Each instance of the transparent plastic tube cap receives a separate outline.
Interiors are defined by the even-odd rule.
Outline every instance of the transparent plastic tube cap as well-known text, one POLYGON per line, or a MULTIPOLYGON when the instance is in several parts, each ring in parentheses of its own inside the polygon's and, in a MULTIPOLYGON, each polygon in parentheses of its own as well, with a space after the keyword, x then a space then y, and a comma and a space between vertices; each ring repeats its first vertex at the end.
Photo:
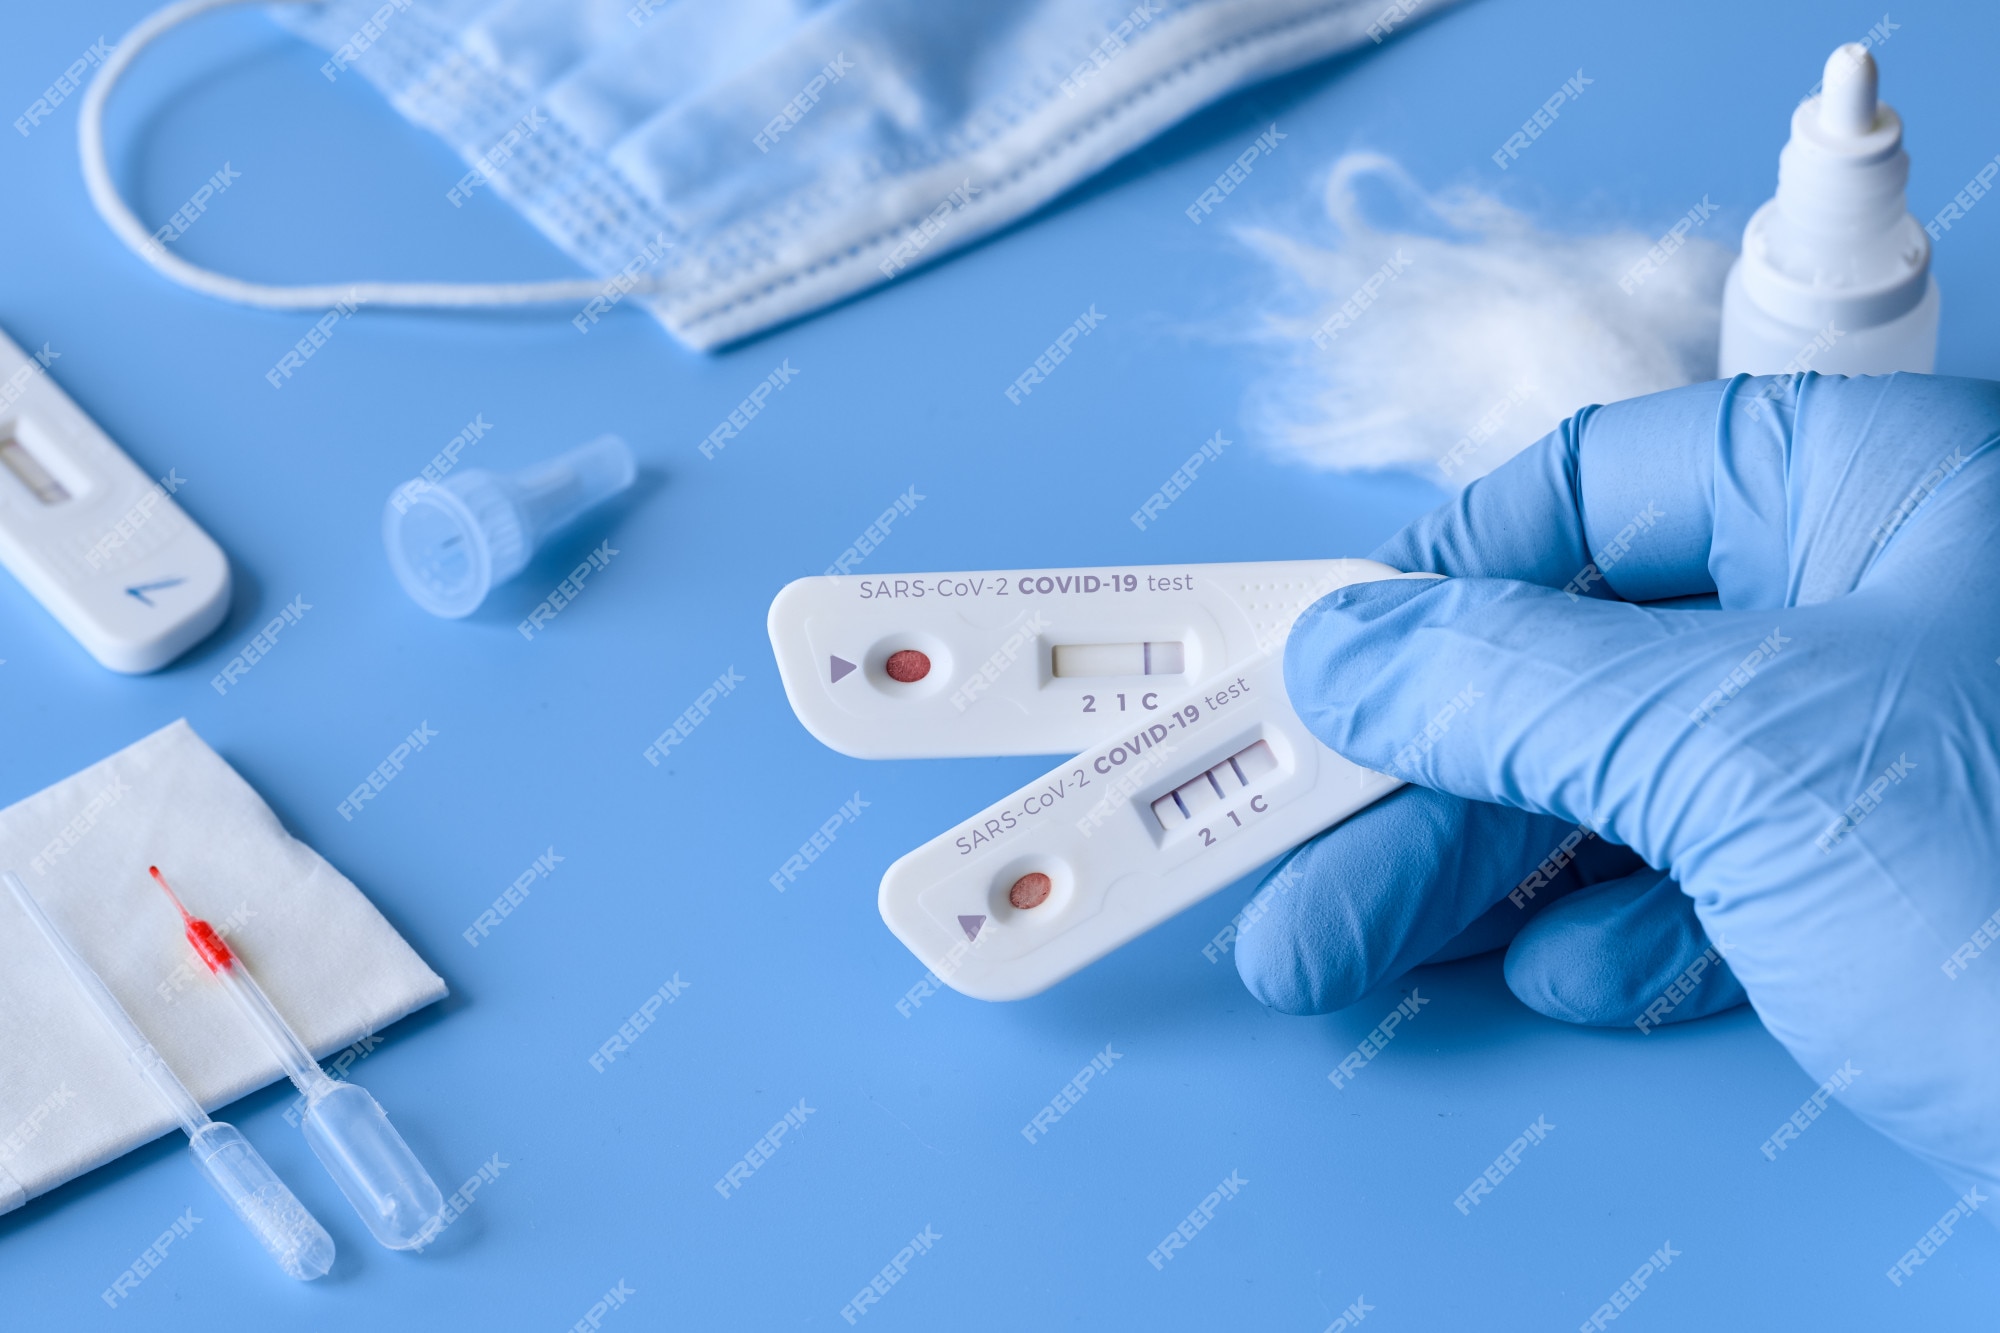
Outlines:
POLYGON ((545 462, 507 474, 470 468, 434 482, 418 477, 396 488, 384 507, 383 534, 390 564, 403 588, 420 607, 442 618, 460 618, 477 609, 493 587, 514 577, 547 538, 588 510, 626 490, 636 478, 636 463, 627 443, 608 434, 545 462))

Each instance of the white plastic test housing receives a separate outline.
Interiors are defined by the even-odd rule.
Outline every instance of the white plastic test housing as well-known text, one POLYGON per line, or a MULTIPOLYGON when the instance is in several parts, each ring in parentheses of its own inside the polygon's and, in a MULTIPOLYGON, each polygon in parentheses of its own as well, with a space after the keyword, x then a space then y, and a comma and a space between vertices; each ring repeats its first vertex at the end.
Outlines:
POLYGON ((1409 577, 1374 561, 1321 561, 802 579, 775 600, 769 623, 788 697, 808 730, 838 751, 868 757, 964 756, 1082 750, 1045 775, 895 862, 883 878, 877 903, 889 929, 943 982, 973 998, 1008 1001, 1036 994, 1402 784, 1343 759, 1316 739, 1292 709, 1283 682, 1283 648, 1297 614, 1330 591, 1350 583, 1409 577), (913 651, 928 663, 918 680, 891 676, 891 658, 913 651))
POLYGON ((892 864, 881 884, 877 904, 889 929, 944 983, 973 998, 1008 1001, 1036 994, 1400 786, 1401 780, 1360 768, 1327 748, 1310 733, 1286 700, 1281 653, 1274 653, 1169 697, 1157 719, 1137 722, 892 864), (1047 877, 1029 894, 1017 899, 1015 887, 1031 876, 1047 877))
POLYGON ((1742 250, 1725 285, 1719 356, 1720 375, 1791 373, 1805 370, 1848 375, 1934 370, 1941 294, 1930 272, 1930 237, 1906 207, 1905 193, 1910 163, 1902 145, 1903 125, 1894 108, 1878 100, 1876 63, 1865 47, 1850 43, 1836 50, 1826 63, 1822 91, 1794 109, 1789 141, 1781 152, 1776 196, 1757 210, 1745 229, 1742 250))
POLYGON ((231 581, 227 561, 219 547, 54 383, 45 366, 0 334, 0 561, 98 662, 115 672, 144 673, 163 667, 206 637, 220 624, 228 609, 231 581))
POLYGON ((1167 710, 1167 699, 1260 653, 1281 649, 1292 623, 1307 606, 1343 584, 1398 576, 1386 566, 1359 559, 1074 569, 803 577, 784 588, 772 604, 767 623, 784 687, 800 722, 822 743, 849 756, 874 759, 1073 753, 1123 728, 1167 710), (888 672, 892 655, 922 653, 925 673, 915 681, 897 681, 888 672))

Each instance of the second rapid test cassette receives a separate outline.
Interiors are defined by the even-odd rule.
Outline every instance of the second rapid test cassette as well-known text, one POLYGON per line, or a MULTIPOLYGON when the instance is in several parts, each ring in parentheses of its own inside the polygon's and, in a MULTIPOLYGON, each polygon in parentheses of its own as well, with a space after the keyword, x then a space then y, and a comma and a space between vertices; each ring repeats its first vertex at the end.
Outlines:
POLYGON ((873 759, 1074 753, 1132 722, 1156 720, 1185 689, 1260 654, 1280 652, 1293 620, 1311 603, 1343 584, 1398 576, 1386 566, 1363 560, 1332 560, 802 578, 784 587, 769 609, 769 629, 785 691, 799 719, 816 738, 842 754, 873 759))
POLYGON ((882 880, 877 903, 886 924, 946 985, 975 998, 1009 1001, 1039 992, 1400 786, 1401 780, 1359 767, 1320 743, 1286 699, 1281 653, 1268 652, 1221 676, 1169 695, 1160 712, 1119 731, 894 863, 882 880))

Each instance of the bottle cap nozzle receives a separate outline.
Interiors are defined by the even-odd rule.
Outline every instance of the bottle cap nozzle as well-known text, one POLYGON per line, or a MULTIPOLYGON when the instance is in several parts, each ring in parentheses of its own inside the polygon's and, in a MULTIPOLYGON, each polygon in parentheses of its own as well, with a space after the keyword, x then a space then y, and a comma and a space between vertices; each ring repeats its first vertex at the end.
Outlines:
POLYGON ((1878 69, 1867 48, 1859 43, 1848 43, 1836 49, 1827 60, 1824 70, 1819 116, 1821 128, 1829 134, 1845 137, 1858 137, 1874 131, 1878 118, 1878 69))
POLYGON ((1931 238, 1908 208, 1909 157, 1903 146, 1903 123, 1894 106, 1880 99, 1877 60, 1866 43, 1840 45, 1826 60, 1820 89, 1793 108, 1789 138, 1780 154, 1777 193, 1755 211, 1745 229, 1741 254, 1725 285, 1718 366, 1723 375, 1786 373, 1809 369, 1822 374, 1871 375, 1902 371, 1931 373, 1935 365, 1940 295, 1930 272, 1931 238))

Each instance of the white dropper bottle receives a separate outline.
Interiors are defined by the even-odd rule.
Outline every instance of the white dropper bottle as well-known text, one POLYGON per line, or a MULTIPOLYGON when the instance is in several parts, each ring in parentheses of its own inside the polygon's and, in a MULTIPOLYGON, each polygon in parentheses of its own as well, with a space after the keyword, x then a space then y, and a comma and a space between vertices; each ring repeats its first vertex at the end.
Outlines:
POLYGON ((1778 192, 1752 216, 1725 288, 1719 358, 1721 376, 1807 371, 1852 375, 1934 370, 1940 305, 1939 288, 1929 272, 1930 238, 1906 207, 1905 192, 1910 162, 1902 147, 1902 123, 1894 108, 1877 100, 1878 68, 1865 46, 1850 42, 1828 57, 1821 93, 1802 102, 1793 113, 1790 139, 1780 155, 1778 192))

